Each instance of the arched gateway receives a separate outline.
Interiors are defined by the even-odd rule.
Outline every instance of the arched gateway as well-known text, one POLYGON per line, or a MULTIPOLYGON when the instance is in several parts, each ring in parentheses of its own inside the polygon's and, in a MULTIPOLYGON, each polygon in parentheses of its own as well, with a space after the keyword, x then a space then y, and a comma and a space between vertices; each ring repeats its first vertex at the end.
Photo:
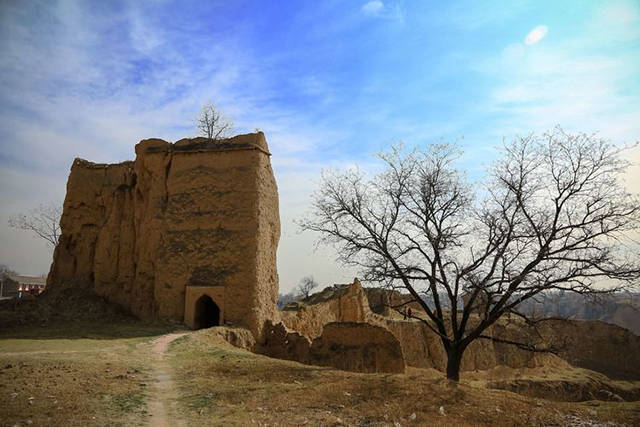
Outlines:
POLYGON ((223 325, 225 321, 225 302, 224 287, 220 286, 187 286, 185 294, 185 313, 184 322, 192 329, 200 329, 223 325))
POLYGON ((203 295, 195 302, 194 319, 194 329, 198 329, 207 328, 220 325, 220 309, 216 303, 207 295, 203 295))

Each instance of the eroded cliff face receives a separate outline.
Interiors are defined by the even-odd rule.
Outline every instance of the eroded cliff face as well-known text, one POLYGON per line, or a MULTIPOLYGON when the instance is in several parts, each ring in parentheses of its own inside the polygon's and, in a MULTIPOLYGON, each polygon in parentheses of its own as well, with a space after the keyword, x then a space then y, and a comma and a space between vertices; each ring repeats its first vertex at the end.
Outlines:
POLYGON ((562 320, 549 320, 541 323, 540 330, 542 336, 558 349, 558 355, 573 365, 603 373, 613 379, 634 380, 640 380, 640 337, 629 330, 621 327, 600 321, 562 320))
MULTIPOLYGON (((558 355, 528 351, 509 344, 483 339, 473 341, 464 353, 461 365, 461 371, 487 370, 499 366, 507 366, 513 368, 531 368, 545 366, 564 366, 568 362, 576 366, 597 371, 617 379, 640 379, 640 338, 629 331, 614 325, 591 321, 549 321, 541 322, 537 331, 515 318, 505 318, 490 327, 485 334, 504 340, 534 344, 538 347, 554 347, 558 355)), ((362 288, 357 280, 350 287, 330 292, 328 288, 309 299, 310 304, 291 305, 291 309, 282 312, 282 323, 268 328, 276 332, 263 349, 264 354, 278 353, 275 357, 304 361, 296 358, 298 348, 308 346, 322 335, 324 326, 333 322, 359 322, 386 328, 397 340, 400 345, 405 365, 414 367, 446 370, 447 357, 439 337, 418 320, 401 320, 380 316, 371 310, 367 295, 371 290, 362 288)), ((374 303, 381 306, 384 301, 376 299, 374 303)), ((353 354, 346 353, 345 357, 355 358, 353 354)), ((367 334, 360 332, 364 340, 367 334)), ((374 292, 374 299, 380 295, 374 292)))
MULTIPOLYGON (((520 349, 512 345, 495 342, 488 340, 480 339, 471 343, 463 355, 461 366, 461 371, 487 370, 500 365, 515 368, 530 368, 548 365, 564 364, 565 362, 558 357, 550 353, 536 353, 520 349)), ((446 372, 447 356, 439 337, 432 331, 420 322, 414 321, 393 320, 388 319, 385 326, 394 334, 401 344, 407 365, 422 368, 432 368, 446 372)), ((501 323, 488 329, 486 333, 499 338, 528 343, 537 343, 538 339, 532 331, 527 331, 520 325, 511 325, 507 328, 501 323)))
POLYGON ((307 303, 298 304, 294 303, 292 309, 286 309, 280 313, 282 322, 288 329, 297 331, 312 339, 320 336, 326 324, 334 322, 364 322, 374 324, 379 324, 382 318, 376 315, 370 310, 366 294, 357 277, 351 285, 339 289, 327 288, 312 297, 313 299, 307 303))
POLYGON ((403 355, 403 350, 397 338, 387 329, 383 327, 364 322, 332 322, 324 325, 321 334, 312 340, 302 334, 288 329, 282 322, 275 324, 267 322, 264 342, 254 348, 256 352, 281 359, 292 360, 307 364, 333 367, 344 370, 357 372, 402 373, 405 369, 405 361, 403 355))
POLYGON ((215 302, 222 306, 225 323, 246 326, 259 337, 265 320, 275 318, 278 283, 276 253, 280 232, 277 189, 270 163, 268 148, 263 133, 238 136, 214 143, 203 138, 184 139, 173 144, 157 139, 144 140, 136 145, 136 161, 111 165, 95 164, 77 158, 72 165, 61 223, 62 232, 48 279, 48 287, 78 281, 92 283, 97 293, 127 308, 134 314, 142 318, 157 317, 183 320, 185 308, 185 291, 188 286, 224 287, 224 301, 215 302))

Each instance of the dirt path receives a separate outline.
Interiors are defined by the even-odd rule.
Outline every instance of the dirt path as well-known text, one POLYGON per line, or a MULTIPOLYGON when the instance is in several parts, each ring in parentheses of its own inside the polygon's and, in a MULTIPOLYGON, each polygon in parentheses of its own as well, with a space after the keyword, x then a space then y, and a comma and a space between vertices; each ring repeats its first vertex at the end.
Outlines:
POLYGON ((169 414, 173 405, 173 400, 177 394, 174 387, 169 371, 169 366, 165 359, 165 354, 167 351, 169 343, 187 334, 189 332, 177 332, 165 335, 157 339, 152 344, 153 366, 153 374, 155 381, 155 390, 148 403, 148 410, 151 415, 150 425, 154 427, 183 426, 185 424, 177 420, 172 420, 169 414))

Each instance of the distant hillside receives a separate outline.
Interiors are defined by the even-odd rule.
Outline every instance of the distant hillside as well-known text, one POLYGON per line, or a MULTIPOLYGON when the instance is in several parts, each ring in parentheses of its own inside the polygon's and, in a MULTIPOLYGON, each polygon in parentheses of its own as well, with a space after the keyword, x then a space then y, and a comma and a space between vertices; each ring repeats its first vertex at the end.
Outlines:
POLYGON ((617 294, 606 296, 602 296, 595 300, 590 299, 582 295, 571 293, 554 293, 539 301, 527 301, 521 307, 521 312, 529 314, 535 314, 542 317, 551 317, 556 316, 567 317, 575 319, 598 320, 617 325, 630 330, 636 335, 640 335, 640 294, 617 294))
MULTIPOLYGON (((590 299, 582 295, 566 292, 554 292, 536 301, 529 300, 520 306, 520 311, 529 315, 534 314, 539 317, 561 317, 579 320, 597 320, 613 324, 628 329, 640 337, 640 293, 634 293, 616 294, 604 296, 599 296, 597 300, 590 299)), ((397 291, 390 292, 380 288, 365 288, 368 297, 371 310, 379 314, 388 315, 389 311, 386 306, 389 302, 389 294, 394 304, 399 304, 412 298, 407 294, 403 294, 397 291)), ((448 309, 448 299, 443 294, 442 303, 444 308, 448 309)), ((419 305, 415 302, 410 305, 415 309, 420 309, 419 305)))

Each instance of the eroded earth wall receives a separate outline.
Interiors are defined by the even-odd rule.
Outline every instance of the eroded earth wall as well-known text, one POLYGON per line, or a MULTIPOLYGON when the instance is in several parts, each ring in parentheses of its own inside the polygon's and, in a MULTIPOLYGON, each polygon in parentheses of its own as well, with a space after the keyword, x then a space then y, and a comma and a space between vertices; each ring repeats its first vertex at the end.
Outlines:
POLYGON ((307 364, 333 367, 344 370, 357 372, 400 373, 405 371, 405 361, 403 355, 403 350, 397 338, 387 329, 383 327, 364 322, 332 322, 324 325, 322 333, 313 340, 298 332, 289 330, 282 322, 275 324, 267 322, 264 342, 260 345, 255 347, 253 351, 277 358, 296 361, 307 364))
POLYGON ((61 223, 62 232, 48 279, 48 287, 79 281, 89 282, 100 295, 127 308, 134 314, 142 318, 158 317, 183 321, 185 306, 185 287, 190 286, 220 286, 224 288, 224 323, 246 326, 259 336, 265 320, 275 317, 278 285, 276 254, 280 233, 277 190, 265 136, 261 133, 242 135, 215 143, 204 138, 184 139, 172 144, 159 139, 146 139, 136 145, 136 161, 117 164, 96 164, 80 159, 74 160, 69 178, 61 223))
MULTIPOLYGON (((537 331, 517 318, 506 317, 487 329, 486 334, 502 340, 526 343, 541 348, 553 348, 558 355, 547 352, 531 352, 506 343, 483 339, 474 340, 464 353, 461 366, 461 371, 485 370, 500 366, 515 368, 531 368, 545 366, 558 366, 568 362, 576 366, 601 372, 613 378, 635 380, 640 379, 640 337, 621 327, 596 321, 540 321, 537 331)), ((299 350, 322 338, 325 326, 334 322, 357 322, 385 328, 393 334, 401 348, 405 364, 412 367, 429 368, 445 371, 447 358, 439 336, 419 321, 380 316, 372 312, 368 299, 369 290, 361 287, 358 280, 347 288, 332 292, 328 288, 308 300, 308 304, 292 305, 292 310, 282 311, 282 323, 268 328, 272 336, 265 342, 264 353, 283 358, 301 361, 308 352, 299 350)), ((351 366, 358 366, 354 352, 344 354, 352 360, 351 366)), ((367 338, 366 334, 361 331, 361 336, 367 338)))
POLYGON ((332 322, 364 322, 374 324, 380 323, 382 317, 376 315, 370 310, 366 293, 357 277, 352 284, 340 289, 330 287, 315 295, 316 299, 323 302, 310 301, 310 303, 294 304, 291 310, 286 309, 281 312, 281 320, 288 329, 297 331, 312 339, 318 337, 322 334, 325 325, 332 322))

